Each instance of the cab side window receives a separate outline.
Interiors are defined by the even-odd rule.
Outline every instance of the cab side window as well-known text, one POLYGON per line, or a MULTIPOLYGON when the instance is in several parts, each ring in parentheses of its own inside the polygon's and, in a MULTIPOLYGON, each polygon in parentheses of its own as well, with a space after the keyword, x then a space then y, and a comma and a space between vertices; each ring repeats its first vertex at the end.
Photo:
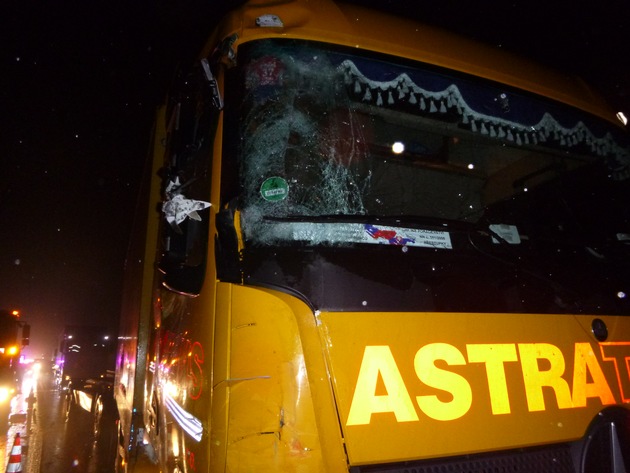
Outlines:
POLYGON ((196 296, 202 289, 207 259, 209 224, 209 209, 212 163, 212 153, 218 119, 220 111, 213 102, 213 92, 202 67, 198 65, 191 71, 180 75, 169 98, 166 117, 167 123, 166 153, 162 176, 163 188, 162 255, 159 267, 164 276, 164 285, 173 291, 196 296))

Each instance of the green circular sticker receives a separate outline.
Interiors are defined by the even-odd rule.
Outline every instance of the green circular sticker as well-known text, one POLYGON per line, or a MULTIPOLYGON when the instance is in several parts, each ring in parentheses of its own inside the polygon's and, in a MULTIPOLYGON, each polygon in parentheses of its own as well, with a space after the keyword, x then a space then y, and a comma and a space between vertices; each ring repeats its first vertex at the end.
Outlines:
POLYGON ((272 202, 284 200, 288 194, 288 183, 284 178, 280 177, 270 177, 263 182, 260 189, 260 192, 264 200, 272 202))

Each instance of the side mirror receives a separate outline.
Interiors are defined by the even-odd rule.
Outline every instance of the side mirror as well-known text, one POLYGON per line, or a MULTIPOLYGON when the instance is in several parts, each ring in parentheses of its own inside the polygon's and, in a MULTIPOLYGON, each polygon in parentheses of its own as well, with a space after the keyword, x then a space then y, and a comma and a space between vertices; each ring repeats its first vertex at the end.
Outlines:
POLYGON ((168 225, 164 226, 163 254, 158 267, 162 273, 165 286, 169 289, 183 294, 198 295, 202 287, 205 274, 207 255, 207 244, 210 212, 208 208, 197 212, 200 219, 188 219, 180 224, 175 228, 168 225))

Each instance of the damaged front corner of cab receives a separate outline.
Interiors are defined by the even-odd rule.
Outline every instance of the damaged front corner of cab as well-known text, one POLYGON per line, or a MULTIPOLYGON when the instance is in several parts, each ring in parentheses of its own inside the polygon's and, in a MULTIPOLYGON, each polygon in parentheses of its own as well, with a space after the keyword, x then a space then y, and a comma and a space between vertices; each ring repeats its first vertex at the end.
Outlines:
MULTIPOLYGON (((248 462, 256 464, 262 469, 267 468, 272 464, 277 471, 294 471, 298 466, 313 465, 306 470, 321 471, 322 463, 320 453, 315 451, 308 439, 313 437, 309 433, 304 434, 296 429, 296 425, 285 417, 285 409, 281 407, 275 415, 277 422, 274 429, 265 429, 263 424, 260 425, 261 429, 247 433, 234 438, 228 445, 228 467, 235 462, 241 462, 246 458, 248 462)), ((228 430, 240 430, 233 422, 228 430)))

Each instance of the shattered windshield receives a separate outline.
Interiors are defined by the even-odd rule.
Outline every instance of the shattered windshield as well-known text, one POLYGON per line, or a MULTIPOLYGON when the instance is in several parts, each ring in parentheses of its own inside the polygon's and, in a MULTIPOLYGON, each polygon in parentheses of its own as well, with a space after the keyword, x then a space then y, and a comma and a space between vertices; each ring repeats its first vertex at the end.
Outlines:
MULTIPOLYGON (((419 65, 355 55, 353 51, 299 41, 268 40, 241 45, 238 54, 241 100, 237 108, 239 141, 238 150, 241 219, 245 240, 252 245, 320 245, 387 244, 452 249, 451 229, 453 224, 488 227, 493 236, 515 245, 542 220, 552 228, 594 218, 611 199, 603 194, 606 186, 624 181, 628 177, 629 149, 612 125, 580 116, 576 112, 497 85, 445 73, 419 65)), ((612 230, 621 238, 629 234, 626 209, 620 205, 612 230)))

